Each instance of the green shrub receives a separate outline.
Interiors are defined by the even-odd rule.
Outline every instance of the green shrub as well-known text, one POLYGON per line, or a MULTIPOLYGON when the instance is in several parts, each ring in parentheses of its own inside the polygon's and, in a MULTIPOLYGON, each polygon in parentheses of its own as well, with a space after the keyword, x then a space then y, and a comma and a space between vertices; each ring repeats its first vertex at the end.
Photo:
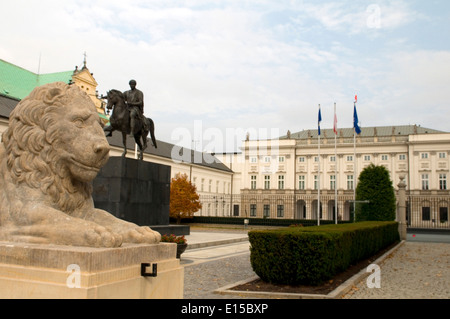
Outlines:
POLYGON ((394 221, 396 214, 396 200, 394 188, 388 170, 383 166, 376 166, 371 163, 368 167, 364 168, 360 175, 356 191, 356 200, 359 201, 368 200, 369 204, 362 204, 358 206, 356 217, 356 221, 394 221))
POLYGON ((291 227, 282 229, 253 231, 249 232, 249 240, 251 244, 251 254, 250 258, 252 267, 255 272, 262 280, 272 283, 296 285, 296 284, 317 285, 329 279, 348 268, 351 264, 374 255, 378 251, 399 240, 398 227, 397 222, 362 222, 360 223, 306 227, 291 227))

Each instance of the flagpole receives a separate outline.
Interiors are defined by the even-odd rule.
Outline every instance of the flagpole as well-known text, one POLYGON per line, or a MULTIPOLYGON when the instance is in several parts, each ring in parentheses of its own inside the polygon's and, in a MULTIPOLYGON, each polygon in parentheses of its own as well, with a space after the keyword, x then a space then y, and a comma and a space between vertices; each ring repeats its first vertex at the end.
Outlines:
POLYGON ((334 123, 335 143, 335 221, 336 225, 338 222, 337 218, 338 212, 337 188, 338 182, 337 163, 337 122, 336 107, 336 103, 334 103, 334 123))
POLYGON ((357 171, 356 152, 356 128, 354 128, 354 140, 353 138, 354 146, 354 183, 353 188, 354 186, 353 193, 353 198, 354 218, 353 222, 355 222, 356 216, 356 183, 355 185, 357 171))
POLYGON ((353 202, 354 214, 353 218, 354 218, 353 222, 356 222, 356 189, 357 171, 357 167, 356 148, 356 139, 358 120, 357 116, 356 109, 357 96, 355 94, 354 109, 354 178, 354 183, 353 188, 354 186, 353 193, 353 202))
POLYGON ((320 134, 321 136, 320 128, 321 114, 320 105, 319 103, 319 108, 318 133, 318 195, 317 214, 317 224, 319 227, 320 223, 320 134))
POLYGON ((357 168, 356 147, 356 135, 361 133, 361 130, 358 124, 358 118, 356 108, 357 99, 357 95, 355 95, 354 108, 353 120, 354 136, 354 181, 353 185, 354 189, 354 201, 353 199, 354 206, 353 204, 354 212, 354 222, 356 219, 356 197, 357 177, 357 168))

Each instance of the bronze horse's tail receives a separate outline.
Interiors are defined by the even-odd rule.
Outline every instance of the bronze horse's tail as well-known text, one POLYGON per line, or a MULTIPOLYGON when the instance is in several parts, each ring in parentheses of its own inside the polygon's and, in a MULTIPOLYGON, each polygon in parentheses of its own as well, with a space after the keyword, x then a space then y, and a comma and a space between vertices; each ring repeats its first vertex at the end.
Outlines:
POLYGON ((151 118, 147 118, 147 119, 149 123, 149 130, 151 137, 152 142, 155 148, 157 148, 157 144, 154 132, 155 130, 155 126, 153 120, 151 118))

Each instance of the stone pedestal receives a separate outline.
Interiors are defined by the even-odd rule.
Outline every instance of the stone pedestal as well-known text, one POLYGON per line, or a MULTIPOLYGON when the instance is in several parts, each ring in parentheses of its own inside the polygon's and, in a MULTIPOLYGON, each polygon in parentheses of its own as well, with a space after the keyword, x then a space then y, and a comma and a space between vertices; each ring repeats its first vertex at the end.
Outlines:
POLYGON ((398 186, 398 211, 397 220, 399 224, 399 231, 400 239, 402 240, 406 240, 407 234, 406 213, 406 183, 404 182, 405 176, 401 175, 403 176, 400 176, 400 181, 397 186, 398 186))
POLYGON ((92 196, 94 201, 95 207, 105 210, 117 217, 141 226, 149 226, 154 230, 164 234, 189 235, 190 231, 189 226, 177 225, 169 225, 170 197, 171 170, 170 166, 128 158, 120 157, 111 157, 104 167, 100 170, 93 182, 93 192, 92 196))
POLYGON ((119 248, 97 248, 47 245, 12 243, 0 242, 0 298, 28 299, 37 298, 67 299, 71 298, 84 299, 104 299, 108 298, 121 299, 129 298, 136 299, 150 298, 155 299, 176 299, 183 298, 184 280, 184 270, 176 256, 176 244, 164 243, 151 245, 141 244, 127 244, 119 248), (142 276, 141 267, 144 262, 151 265, 145 268, 145 272, 152 273, 153 269, 153 264, 157 263, 157 270, 156 277, 142 276))
POLYGON ((132 222, 139 225, 169 225, 171 167, 164 165, 121 157, 111 157, 106 164, 102 168, 93 182, 93 199, 96 207, 107 211, 119 218, 132 222))

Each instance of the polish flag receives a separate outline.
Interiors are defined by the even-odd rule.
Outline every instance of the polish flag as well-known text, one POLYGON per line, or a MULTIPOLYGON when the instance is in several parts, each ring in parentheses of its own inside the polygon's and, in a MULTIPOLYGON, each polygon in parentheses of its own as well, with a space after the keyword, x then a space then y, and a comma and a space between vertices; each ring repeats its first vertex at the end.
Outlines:
POLYGON ((336 111, 336 107, 335 105, 334 112, 334 125, 333 130, 336 135, 338 134, 337 131, 337 118, 336 111))

